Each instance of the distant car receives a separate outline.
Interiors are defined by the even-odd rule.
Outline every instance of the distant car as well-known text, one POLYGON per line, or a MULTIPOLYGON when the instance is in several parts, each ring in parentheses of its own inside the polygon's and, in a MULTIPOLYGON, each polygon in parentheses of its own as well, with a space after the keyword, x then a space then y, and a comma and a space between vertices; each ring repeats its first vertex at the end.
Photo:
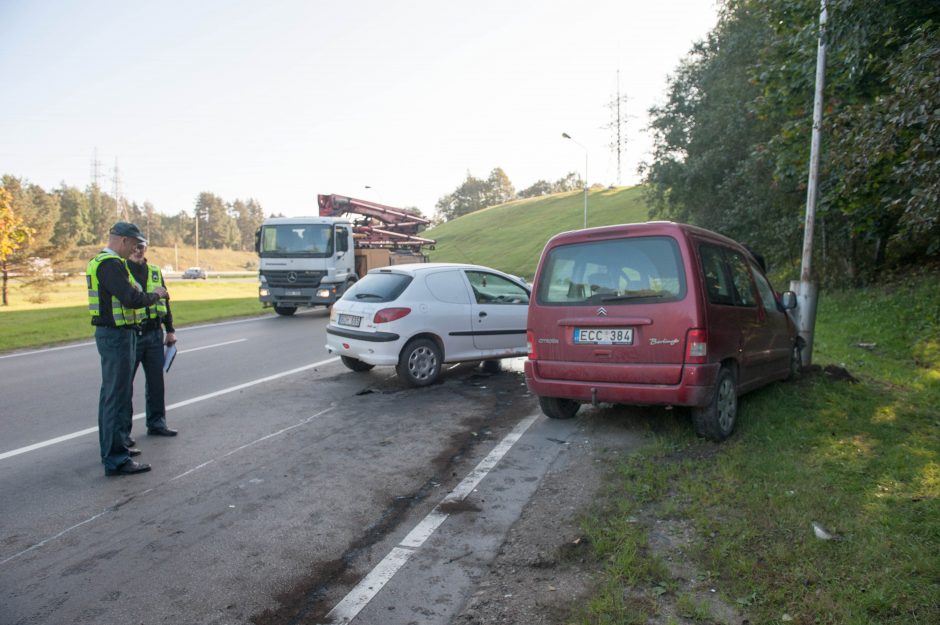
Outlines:
POLYGON ((183 272, 182 277, 184 279, 207 279, 207 274, 204 270, 199 267, 190 267, 183 272))
POLYGON ((333 307, 327 331, 327 349, 332 353, 339 354, 345 366, 354 371, 367 371, 378 365, 395 365, 400 379, 412 386, 426 386, 438 379, 443 363, 489 360, 526 355, 525 328, 530 289, 517 278, 484 266, 446 263, 414 263, 374 269, 353 285, 333 307))

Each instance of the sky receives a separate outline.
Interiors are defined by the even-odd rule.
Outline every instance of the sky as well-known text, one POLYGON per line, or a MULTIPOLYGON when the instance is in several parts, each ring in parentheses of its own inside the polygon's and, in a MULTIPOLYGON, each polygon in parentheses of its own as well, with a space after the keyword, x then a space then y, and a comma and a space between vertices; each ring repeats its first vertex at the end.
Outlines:
POLYGON ((184 0, 0 0, 0 171, 51 190, 63 183, 84 189, 97 171, 100 188, 113 193, 115 169, 123 197, 168 215, 192 211, 199 193, 208 191, 227 201, 257 199, 267 214, 316 215, 316 194, 335 193, 433 214, 438 200, 456 189, 469 174, 481 179, 500 166, 519 191, 539 180, 555 181, 573 170, 595 184, 636 184, 638 162, 649 160, 648 108, 665 101, 667 80, 695 42, 704 38, 718 20, 715 0, 475 0, 471 2, 432 0, 184 0), (626 141, 618 177, 610 104, 619 94, 627 99, 621 109, 626 141))

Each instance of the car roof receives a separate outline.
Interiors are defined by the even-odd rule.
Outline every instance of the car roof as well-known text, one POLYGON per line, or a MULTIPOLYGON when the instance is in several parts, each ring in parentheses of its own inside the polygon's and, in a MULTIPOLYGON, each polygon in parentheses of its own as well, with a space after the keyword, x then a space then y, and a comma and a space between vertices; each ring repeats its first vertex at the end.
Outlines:
POLYGON ((392 265, 373 269, 368 272, 369 274, 376 273, 401 273, 413 276, 417 274, 436 270, 452 268, 453 269, 470 269, 493 272, 509 276, 500 270, 480 265, 460 263, 430 262, 432 263, 412 263, 392 265))
POLYGON ((628 234, 632 236, 643 235, 650 235, 675 234, 682 232, 711 238, 736 247, 741 247, 741 243, 716 232, 692 225, 668 221, 649 221, 647 222, 613 225, 564 232, 553 236, 547 245, 564 244, 609 238, 614 238, 628 234))

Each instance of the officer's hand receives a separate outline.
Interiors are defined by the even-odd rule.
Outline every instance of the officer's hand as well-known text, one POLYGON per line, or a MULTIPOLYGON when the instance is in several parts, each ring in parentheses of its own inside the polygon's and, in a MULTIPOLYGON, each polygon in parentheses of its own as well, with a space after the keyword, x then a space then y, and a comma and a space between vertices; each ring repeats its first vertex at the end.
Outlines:
POLYGON ((175 344, 177 341, 175 334, 175 332, 167 332, 166 335, 165 340, 165 344, 168 346, 175 344))
POLYGON ((162 298, 164 298, 168 297, 168 292, 166 288, 161 286, 154 288, 153 293, 157 294, 162 298))

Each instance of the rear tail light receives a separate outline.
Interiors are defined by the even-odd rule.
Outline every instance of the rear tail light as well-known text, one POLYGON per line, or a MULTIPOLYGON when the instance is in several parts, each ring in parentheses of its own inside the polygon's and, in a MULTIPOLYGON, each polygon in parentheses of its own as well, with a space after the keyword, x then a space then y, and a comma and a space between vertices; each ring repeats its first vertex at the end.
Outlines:
POLYGON ((537 355, 535 347, 536 343, 535 342, 534 334, 531 330, 527 330, 526 336, 527 340, 527 344, 528 360, 537 360, 537 355))
POLYGON ((373 320, 375 324, 385 323, 400 319, 410 314, 411 310, 410 308, 387 308, 379 310, 375 314, 373 320))
POLYGON ((686 364, 705 364, 707 360, 707 335, 705 330, 701 329, 690 329, 687 334, 687 346, 685 360, 686 364))

